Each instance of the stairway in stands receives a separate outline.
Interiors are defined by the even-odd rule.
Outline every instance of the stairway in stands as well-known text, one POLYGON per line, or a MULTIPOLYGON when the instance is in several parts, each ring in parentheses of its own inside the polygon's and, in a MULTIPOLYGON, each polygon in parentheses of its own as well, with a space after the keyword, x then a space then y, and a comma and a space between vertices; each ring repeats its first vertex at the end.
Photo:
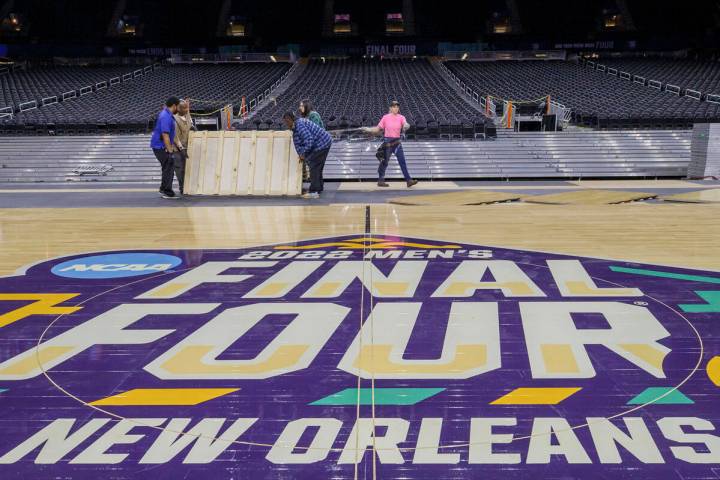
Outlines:
MULTIPOLYGON (((507 179, 513 178, 668 177, 685 177, 690 159, 691 131, 678 130, 601 131, 577 129, 570 132, 547 133, 501 131, 495 141, 450 141, 432 140, 405 142, 404 148, 410 171, 418 178, 428 180, 455 178, 484 178, 507 179)), ((5 137, 0 145, 0 184, 43 182, 103 182, 156 183, 159 179, 159 166, 149 147, 149 135, 123 135, 119 136, 21 137, 5 137), (104 175, 95 175, 104 165, 113 167, 104 175), (76 170, 85 171, 81 176, 76 170)), ((375 179, 377 164, 374 154, 376 142, 357 142, 337 141, 333 146, 326 164, 324 176, 329 180, 375 179)), ((388 171, 388 178, 401 178, 397 163, 393 160, 388 171)))

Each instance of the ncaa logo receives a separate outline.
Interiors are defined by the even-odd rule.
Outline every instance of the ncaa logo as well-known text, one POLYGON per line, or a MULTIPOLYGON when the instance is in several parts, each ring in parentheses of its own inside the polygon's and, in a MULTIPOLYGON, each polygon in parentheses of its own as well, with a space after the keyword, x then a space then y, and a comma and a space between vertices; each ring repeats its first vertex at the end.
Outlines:
POLYGON ((52 268, 51 273, 63 277, 85 279, 102 279, 132 277, 162 272, 173 268, 181 264, 182 260, 176 256, 154 253, 118 253, 78 258, 58 264, 52 268))

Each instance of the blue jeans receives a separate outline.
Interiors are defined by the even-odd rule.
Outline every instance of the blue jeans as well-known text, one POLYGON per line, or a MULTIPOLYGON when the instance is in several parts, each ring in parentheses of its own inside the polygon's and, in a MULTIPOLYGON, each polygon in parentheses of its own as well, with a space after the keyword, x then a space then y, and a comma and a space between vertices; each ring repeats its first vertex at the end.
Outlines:
POLYGON ((394 153, 406 181, 410 181, 411 177, 408 171, 402 145, 399 141, 399 138, 391 138, 385 137, 383 140, 385 144, 397 142, 396 145, 385 148, 385 158, 379 165, 378 172, 379 181, 384 181, 386 169, 387 169, 390 158, 390 156, 394 153))

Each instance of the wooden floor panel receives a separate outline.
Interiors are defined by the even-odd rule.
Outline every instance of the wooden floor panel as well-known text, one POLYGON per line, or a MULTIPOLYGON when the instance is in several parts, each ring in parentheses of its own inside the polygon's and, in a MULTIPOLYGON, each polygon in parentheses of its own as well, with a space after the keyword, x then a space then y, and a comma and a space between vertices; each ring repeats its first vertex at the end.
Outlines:
POLYGON ((530 196, 522 200, 529 203, 566 205, 595 205, 623 203, 647 199, 654 198, 657 194, 641 192, 632 192, 616 190, 582 190, 567 192, 530 196))
MULTIPOLYGON (((373 232, 518 248, 691 267, 720 269, 720 223, 711 220, 720 217, 720 204, 661 204, 591 205, 545 205, 514 203, 487 205, 480 209, 470 206, 418 208, 385 204, 371 206, 371 227, 373 232)), ((363 205, 332 206, 145 208, 15 209, 0 210, 0 274, 10 274, 23 265, 62 255, 101 250, 151 248, 241 248, 249 246, 363 232, 365 227, 365 209, 363 205)))
POLYGON ((426 206, 445 206, 478 205, 505 202, 517 200, 525 196, 524 195, 515 193, 479 191, 460 191, 456 192, 422 195, 411 195, 392 198, 388 201, 393 204, 403 205, 426 206))
POLYGON ((662 196, 662 200, 676 202, 699 203, 720 203, 720 188, 716 188, 714 189, 709 189, 677 194, 662 196))

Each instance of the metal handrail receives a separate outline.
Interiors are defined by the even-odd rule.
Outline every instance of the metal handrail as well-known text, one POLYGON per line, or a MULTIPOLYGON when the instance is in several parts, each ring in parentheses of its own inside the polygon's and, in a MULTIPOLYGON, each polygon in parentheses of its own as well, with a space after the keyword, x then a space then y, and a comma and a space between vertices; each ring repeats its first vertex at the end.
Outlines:
POLYGON ((685 92, 685 96, 692 98, 696 100, 701 100, 702 96, 701 92, 696 90, 686 89, 685 92))
POLYGON ((29 110, 36 109, 37 107, 37 101, 35 100, 31 100, 33 101, 29 101, 19 104, 19 109, 21 112, 29 110))
POLYGON ((679 96, 681 92, 681 90, 679 86, 670 84, 666 84, 665 89, 665 91, 675 95, 679 96))

